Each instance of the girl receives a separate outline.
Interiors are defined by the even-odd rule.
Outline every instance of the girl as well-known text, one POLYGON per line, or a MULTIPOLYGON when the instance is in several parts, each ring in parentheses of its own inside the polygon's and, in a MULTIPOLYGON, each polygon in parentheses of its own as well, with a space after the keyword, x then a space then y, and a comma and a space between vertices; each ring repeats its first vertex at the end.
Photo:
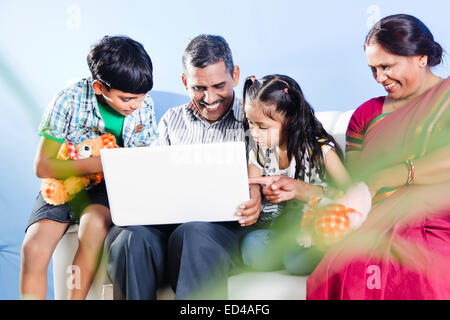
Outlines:
POLYGON ((302 248, 296 244, 295 237, 299 230, 302 210, 301 205, 312 197, 322 195, 328 191, 325 181, 325 175, 329 176, 338 188, 345 188, 351 181, 342 162, 342 152, 333 137, 326 132, 315 116, 313 110, 304 97, 301 88, 294 79, 284 75, 269 75, 259 80, 254 77, 248 77, 244 83, 243 100, 245 110, 244 128, 250 130, 251 138, 249 142, 249 180, 251 185, 263 185, 260 217, 255 225, 257 229, 244 236, 241 246, 244 263, 251 268, 262 271, 276 270, 285 268, 292 274, 309 274, 321 259, 321 253, 315 248, 302 248))

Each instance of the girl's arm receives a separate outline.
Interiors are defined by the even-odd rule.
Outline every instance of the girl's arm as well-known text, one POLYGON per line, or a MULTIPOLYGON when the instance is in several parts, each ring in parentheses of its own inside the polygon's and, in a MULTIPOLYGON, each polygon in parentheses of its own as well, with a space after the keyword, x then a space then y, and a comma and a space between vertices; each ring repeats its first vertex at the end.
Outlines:
MULTIPOLYGON (((249 164, 248 167, 248 174, 249 178, 252 178, 261 177, 263 173, 262 170, 253 164, 249 164)), ((252 184, 251 186, 253 186, 252 184)), ((257 187, 259 187, 258 185, 257 187)))
POLYGON ((345 167, 337 154, 334 149, 331 149, 326 153, 324 161, 325 167, 327 173, 340 189, 346 189, 351 182, 350 177, 345 167))
POLYGON ((47 178, 64 179, 73 176, 79 176, 101 172, 103 171, 100 157, 94 157, 86 159, 74 160, 63 160, 55 159, 62 144, 58 142, 42 137, 39 143, 34 163, 36 176, 40 178, 47 178))
MULTIPOLYGON (((426 185, 431 184, 436 184, 450 181, 450 146, 446 146, 425 156, 415 160, 413 160, 414 164, 414 184, 426 185)), ((370 190, 373 196, 383 187, 395 188, 403 186, 407 183, 409 171, 406 164, 403 163, 380 171, 371 176, 367 181, 370 190)))
POLYGON ((351 151, 347 151, 345 157, 345 166, 348 171, 352 177, 356 176, 358 172, 358 166, 361 153, 361 151, 357 150, 353 150, 351 151))

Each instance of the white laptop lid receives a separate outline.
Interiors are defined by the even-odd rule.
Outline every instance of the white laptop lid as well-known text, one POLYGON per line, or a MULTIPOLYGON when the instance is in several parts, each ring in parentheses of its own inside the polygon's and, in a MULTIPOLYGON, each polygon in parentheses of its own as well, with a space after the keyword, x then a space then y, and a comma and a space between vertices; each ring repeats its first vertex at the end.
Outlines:
POLYGON ((183 223, 191 221, 225 221, 238 220, 239 216, 235 214, 238 206, 249 199, 246 153, 244 142, 220 143, 151 147, 105 149, 101 150, 101 157, 113 224, 120 226, 183 223))

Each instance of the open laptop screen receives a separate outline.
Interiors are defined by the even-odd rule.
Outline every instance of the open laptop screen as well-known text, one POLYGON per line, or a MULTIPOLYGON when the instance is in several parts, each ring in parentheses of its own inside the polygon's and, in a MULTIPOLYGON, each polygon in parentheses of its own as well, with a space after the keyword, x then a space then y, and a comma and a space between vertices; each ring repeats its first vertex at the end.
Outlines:
POLYGON ((228 221, 240 219, 235 214, 237 207, 249 199, 247 166, 244 142, 219 143, 152 147, 104 149, 100 151, 113 223, 120 226, 182 223, 192 221, 228 221))

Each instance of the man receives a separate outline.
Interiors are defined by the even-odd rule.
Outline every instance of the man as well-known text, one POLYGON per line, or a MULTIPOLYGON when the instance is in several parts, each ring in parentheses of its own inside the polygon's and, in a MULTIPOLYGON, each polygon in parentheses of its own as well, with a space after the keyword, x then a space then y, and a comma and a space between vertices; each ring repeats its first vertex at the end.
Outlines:
MULTIPOLYGON (((168 277, 177 299, 226 299, 228 291, 228 276, 239 269, 241 259, 239 253, 239 241, 242 235, 247 232, 247 226, 252 224, 257 220, 260 210, 260 198, 259 187, 252 186, 250 200, 240 206, 238 214, 243 217, 238 222, 223 222, 219 223, 199 222, 191 222, 178 225, 146 226, 136 226, 124 228, 111 245, 107 272, 115 284, 114 291, 115 298, 138 299, 155 299, 157 290, 168 277)), ((242 141, 244 137, 242 122, 242 105, 235 96, 234 90, 239 80, 239 67, 234 65, 230 48, 223 37, 213 35, 200 35, 193 39, 184 51, 182 80, 190 98, 190 103, 168 110, 161 120, 158 128, 159 138, 154 145, 166 145, 242 141)))

